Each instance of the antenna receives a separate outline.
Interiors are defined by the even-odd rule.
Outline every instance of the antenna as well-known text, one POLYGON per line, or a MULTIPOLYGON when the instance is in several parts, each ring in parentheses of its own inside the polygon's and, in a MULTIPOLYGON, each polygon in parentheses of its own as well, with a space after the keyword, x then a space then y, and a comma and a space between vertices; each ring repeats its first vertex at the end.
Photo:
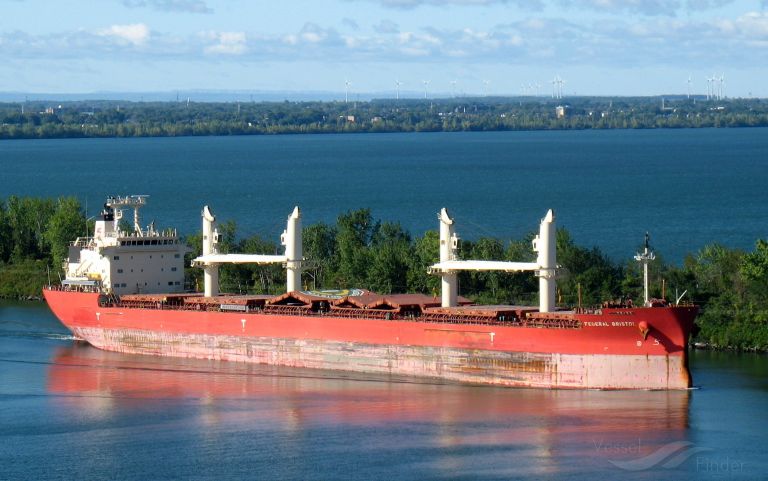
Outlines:
POLYGON ((642 253, 638 253, 634 256, 635 260, 643 264, 644 284, 644 304, 646 307, 650 305, 649 298, 649 287, 648 264, 655 259, 654 253, 650 250, 649 239, 650 237, 648 232, 646 232, 645 237, 644 251, 642 253))

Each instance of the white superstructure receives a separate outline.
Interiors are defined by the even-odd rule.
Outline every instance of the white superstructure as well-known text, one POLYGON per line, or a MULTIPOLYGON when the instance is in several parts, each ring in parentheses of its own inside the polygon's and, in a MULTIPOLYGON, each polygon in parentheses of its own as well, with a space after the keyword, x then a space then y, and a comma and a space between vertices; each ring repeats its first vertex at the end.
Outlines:
POLYGON ((139 209, 146 204, 147 195, 109 197, 104 205, 104 209, 95 224, 93 237, 79 238, 70 246, 69 257, 65 265, 66 277, 64 285, 100 287, 104 292, 116 294, 153 293, 171 293, 184 291, 184 254, 189 250, 179 239, 175 229, 156 230, 153 223, 143 229, 140 224, 139 209), (123 217, 123 207, 133 208, 133 230, 121 230, 120 221, 123 217))

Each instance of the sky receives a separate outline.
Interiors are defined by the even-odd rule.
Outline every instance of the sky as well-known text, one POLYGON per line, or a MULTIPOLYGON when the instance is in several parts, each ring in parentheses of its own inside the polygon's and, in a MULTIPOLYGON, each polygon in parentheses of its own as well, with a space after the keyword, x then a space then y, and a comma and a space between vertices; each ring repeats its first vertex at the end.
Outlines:
POLYGON ((493 95, 551 95, 553 78, 562 78, 564 95, 650 95, 707 93, 707 78, 722 78, 727 97, 768 97, 768 0, 280 0, 0 0, 0 92, 41 93, 224 91, 334 92, 343 96, 400 96, 493 95))

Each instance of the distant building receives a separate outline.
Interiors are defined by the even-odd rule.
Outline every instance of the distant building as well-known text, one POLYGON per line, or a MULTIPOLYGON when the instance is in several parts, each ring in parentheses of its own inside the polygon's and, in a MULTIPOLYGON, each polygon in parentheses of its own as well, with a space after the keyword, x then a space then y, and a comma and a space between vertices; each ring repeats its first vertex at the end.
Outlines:
POLYGON ((571 107, 568 105, 558 105, 555 109, 556 117, 557 119, 561 119, 566 117, 570 115, 570 111, 571 107))

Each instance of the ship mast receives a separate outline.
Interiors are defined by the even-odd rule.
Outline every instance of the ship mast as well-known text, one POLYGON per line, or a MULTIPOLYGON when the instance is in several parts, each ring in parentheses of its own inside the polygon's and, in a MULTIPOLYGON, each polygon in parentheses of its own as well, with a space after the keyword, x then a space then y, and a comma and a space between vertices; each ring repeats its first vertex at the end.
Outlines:
MULTIPOLYGON (((440 221, 440 235, 439 258, 441 263, 449 261, 453 261, 457 259, 458 245, 458 238, 455 233, 454 221, 449 215, 446 208, 443 208, 437 216, 440 221)), ((442 272, 441 279, 441 305, 444 307, 456 306, 458 299, 458 281, 456 271, 442 272)))
POLYGON ((644 298, 644 306, 650 306, 649 297, 649 285, 648 264, 655 259, 654 253, 650 250, 649 243, 649 235, 646 231, 644 250, 642 253, 637 253, 634 257, 636 261, 642 263, 643 267, 644 298))
MULTIPOLYGON (((129 196, 123 196, 109 197, 105 205, 110 208, 119 212, 114 217, 114 226, 113 231, 118 233, 119 221, 122 217, 122 212, 121 207, 132 207, 134 211, 133 220, 133 228, 135 233, 139 236, 144 236, 140 223, 139 209, 145 205, 148 195, 133 195, 129 196)), ((148 229, 147 235, 153 235, 152 229, 148 229)))

